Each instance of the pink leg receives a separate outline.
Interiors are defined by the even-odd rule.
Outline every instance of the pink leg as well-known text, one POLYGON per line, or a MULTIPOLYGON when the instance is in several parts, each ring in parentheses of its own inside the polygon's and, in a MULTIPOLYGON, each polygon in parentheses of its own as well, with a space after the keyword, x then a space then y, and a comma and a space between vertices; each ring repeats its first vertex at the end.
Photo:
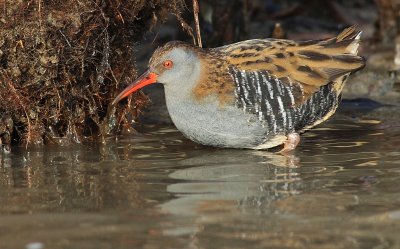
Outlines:
POLYGON ((284 145, 283 149, 279 151, 279 153, 284 154, 293 150, 296 148, 300 141, 300 135, 297 133, 291 133, 287 135, 287 140, 284 144, 284 145))

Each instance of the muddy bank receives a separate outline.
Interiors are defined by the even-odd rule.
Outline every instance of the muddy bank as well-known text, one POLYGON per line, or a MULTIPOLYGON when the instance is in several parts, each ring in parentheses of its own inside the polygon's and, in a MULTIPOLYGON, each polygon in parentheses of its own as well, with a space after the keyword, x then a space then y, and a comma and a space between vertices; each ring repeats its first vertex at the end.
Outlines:
POLYGON ((0 84, 0 140, 2 144, 18 143, 33 144, 54 143, 58 144, 79 143, 88 140, 98 140, 109 134, 113 134, 125 127, 129 127, 147 100, 145 96, 138 92, 127 105, 120 105, 117 110, 107 110, 108 105, 119 91, 137 76, 136 63, 136 42, 141 40, 143 35, 165 19, 170 13, 179 17, 184 4, 181 0, 162 1, 158 0, 136 0, 114 1, 108 0, 60 1, 56 0, 46 1, 28 1, 20 0, 12 1, 0 0, 0 84))

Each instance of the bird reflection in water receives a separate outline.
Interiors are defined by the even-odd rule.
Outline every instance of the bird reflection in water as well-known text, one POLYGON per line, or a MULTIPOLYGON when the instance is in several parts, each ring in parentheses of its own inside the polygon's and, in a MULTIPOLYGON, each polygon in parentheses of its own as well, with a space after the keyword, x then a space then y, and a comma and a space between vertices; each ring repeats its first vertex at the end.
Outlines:
POLYGON ((230 150, 216 150, 187 158, 178 162, 178 169, 169 174, 168 176, 178 182, 167 185, 167 192, 174 194, 175 198, 160 205, 162 212, 180 216, 184 215, 198 217, 191 228, 183 231, 174 227, 165 229, 164 233, 171 235, 178 235, 186 232, 192 235, 201 232, 206 224, 215 223, 218 219, 221 223, 225 219, 229 220, 236 215, 241 215, 248 212, 265 213, 272 213, 276 211, 269 205, 277 200, 299 194, 305 187, 301 177, 300 164, 299 158, 294 155, 283 155, 269 152, 240 150, 235 153, 230 150))

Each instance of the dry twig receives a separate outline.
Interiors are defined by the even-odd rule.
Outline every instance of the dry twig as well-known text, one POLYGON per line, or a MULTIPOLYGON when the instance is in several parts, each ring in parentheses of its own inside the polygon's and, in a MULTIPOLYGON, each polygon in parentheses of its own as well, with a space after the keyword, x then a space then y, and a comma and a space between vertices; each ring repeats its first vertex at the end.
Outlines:
POLYGON ((175 15, 180 23, 181 23, 181 25, 184 31, 185 31, 190 35, 192 39, 194 44, 196 44, 196 40, 193 33, 193 30, 180 15, 175 15))
POLYGON ((193 0, 193 8, 195 24, 195 27, 197 39, 197 45, 200 47, 202 47, 202 43, 200 31, 199 18, 198 19, 199 9, 199 5, 197 0, 193 0))

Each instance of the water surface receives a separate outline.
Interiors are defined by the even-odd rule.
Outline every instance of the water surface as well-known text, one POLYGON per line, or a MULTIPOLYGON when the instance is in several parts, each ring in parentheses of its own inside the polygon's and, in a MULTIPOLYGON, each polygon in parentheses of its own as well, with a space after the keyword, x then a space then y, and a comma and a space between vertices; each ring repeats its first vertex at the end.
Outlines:
POLYGON ((301 144, 292 156, 284 156, 264 151, 218 149, 201 146, 188 141, 172 127, 147 126, 140 128, 142 134, 110 141, 106 145, 63 147, 49 147, 33 149, 13 148, 12 154, 0 154, 0 248, 226 248, 400 248, 400 129, 398 108, 386 107, 367 112, 343 110, 332 120, 303 135, 301 144))

